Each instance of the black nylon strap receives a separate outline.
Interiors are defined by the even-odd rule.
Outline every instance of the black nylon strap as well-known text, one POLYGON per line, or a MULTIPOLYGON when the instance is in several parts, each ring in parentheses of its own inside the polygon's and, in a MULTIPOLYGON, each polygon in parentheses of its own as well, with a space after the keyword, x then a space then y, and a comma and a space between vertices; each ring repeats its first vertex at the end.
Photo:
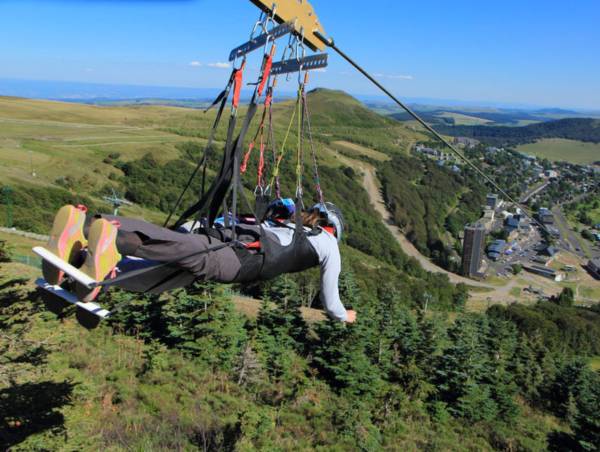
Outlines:
MULTIPOLYGON (((221 104, 218 111, 210 133, 209 138, 202 157, 188 180, 184 189, 180 195, 175 205, 172 209, 167 219, 164 224, 164 227, 167 227, 173 215, 180 205, 186 192, 190 187, 201 168, 203 168, 202 187, 202 195, 205 191, 206 169, 208 159, 214 140, 215 135, 221 120, 222 116, 233 82, 235 70, 231 76, 229 81, 224 91, 220 93, 216 100, 213 103, 205 112, 209 110, 213 106, 220 102, 221 104)), ((174 229, 182 225, 180 224, 175 224, 174 229)))
MULTIPOLYGON (((230 165, 230 159, 233 137, 237 121, 237 117, 236 114, 232 114, 229 122, 225 152, 223 157, 219 174, 212 183, 208 191, 201 198, 198 202, 186 210, 172 228, 173 229, 177 229, 182 225, 193 215, 204 210, 209 202, 213 199, 225 177, 225 173, 230 165)), ((214 217, 211 223, 209 222, 211 226, 214 222, 214 217)))
POLYGON ((232 167, 229 174, 230 178, 226 182, 227 189, 231 185, 233 185, 232 215, 235 221, 237 213, 237 200, 238 188, 240 177, 240 160, 243 144, 250 127, 252 121, 258 109, 257 100, 257 91, 255 91, 245 117, 244 122, 236 141, 234 149, 232 167))

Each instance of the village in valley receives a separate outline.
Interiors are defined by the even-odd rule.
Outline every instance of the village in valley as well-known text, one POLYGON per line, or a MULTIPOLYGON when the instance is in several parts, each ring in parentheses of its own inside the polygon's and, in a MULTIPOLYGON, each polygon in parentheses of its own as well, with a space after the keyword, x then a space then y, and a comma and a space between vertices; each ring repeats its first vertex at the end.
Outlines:
MULTIPOLYGON (((562 288, 570 287, 577 293, 579 302, 586 304, 598 297, 600 288, 600 198, 597 193, 600 182, 600 162, 584 165, 562 162, 556 162, 501 147, 487 146, 472 138, 455 137, 454 142, 466 156, 497 176, 505 178, 508 193, 529 209, 525 212, 498 193, 488 193, 478 221, 466 225, 460 238, 462 242, 461 269, 464 276, 476 280, 510 286, 515 294, 545 301, 562 288)), ((438 165, 458 174, 465 170, 459 159, 429 144, 416 144, 413 154, 436 161, 438 165)))

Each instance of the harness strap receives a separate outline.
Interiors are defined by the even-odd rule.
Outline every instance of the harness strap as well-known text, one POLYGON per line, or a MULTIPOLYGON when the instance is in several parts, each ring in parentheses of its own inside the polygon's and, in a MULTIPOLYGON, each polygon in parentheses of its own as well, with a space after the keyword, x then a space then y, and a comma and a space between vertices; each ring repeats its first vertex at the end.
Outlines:
MULTIPOLYGON (((231 75, 226 87, 215 100, 210 107, 205 110, 205 113, 216 104, 220 102, 220 106, 214 122, 203 154, 195 169, 188 180, 184 189, 181 193, 173 208, 171 210, 167 219, 164 224, 164 227, 167 227, 172 217, 181 204, 183 198, 190 187, 201 168, 203 168, 202 189, 201 199, 205 193, 206 169, 208 159, 218 127, 222 118, 222 115, 234 81, 235 69, 231 75)), ((179 227, 184 221, 180 219, 173 228, 179 227)), ((188 215, 185 219, 189 217, 188 215)))
POLYGON ((233 108, 237 109, 239 105, 241 90, 243 83, 243 74, 246 63, 245 59, 240 68, 235 70, 234 75, 234 92, 233 96, 232 103, 233 108))
POLYGON ((273 45, 269 54, 265 56, 263 63, 263 70, 261 80, 257 90, 259 98, 261 97, 264 89, 268 80, 269 79, 273 63, 273 59, 275 52, 277 46, 273 45))
POLYGON ((237 123, 237 110, 234 109, 230 118, 227 135, 226 145, 219 173, 212 183, 210 188, 199 201, 185 211, 172 229, 176 229, 186 222, 186 220, 196 213, 202 213, 208 206, 209 214, 209 226, 213 225, 214 221, 217 217, 220 206, 225 197, 230 185, 233 174, 233 168, 234 152, 237 147, 241 137, 242 143, 249 126, 249 124, 256 112, 256 105, 253 99, 246 115, 246 120, 238 138, 234 140, 234 135, 237 123))

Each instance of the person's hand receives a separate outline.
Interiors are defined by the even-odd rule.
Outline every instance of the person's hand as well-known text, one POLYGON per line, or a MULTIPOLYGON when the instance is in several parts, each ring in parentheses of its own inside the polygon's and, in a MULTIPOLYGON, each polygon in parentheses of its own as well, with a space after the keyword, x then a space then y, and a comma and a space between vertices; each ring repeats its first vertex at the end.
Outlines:
POLYGON ((347 316, 346 323, 354 323, 356 320, 357 313, 353 310, 348 310, 347 312, 347 316))

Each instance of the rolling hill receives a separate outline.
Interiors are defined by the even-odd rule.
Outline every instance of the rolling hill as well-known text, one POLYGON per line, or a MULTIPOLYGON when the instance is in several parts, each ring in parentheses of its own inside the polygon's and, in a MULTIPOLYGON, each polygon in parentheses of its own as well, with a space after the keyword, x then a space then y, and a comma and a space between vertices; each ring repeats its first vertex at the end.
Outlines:
POLYGON ((435 127, 438 132, 448 135, 470 137, 492 145, 511 146, 530 143, 543 139, 556 138, 574 140, 591 143, 600 143, 600 120, 591 118, 568 118, 555 121, 551 121, 519 127, 468 126, 450 126, 436 125, 435 127))

